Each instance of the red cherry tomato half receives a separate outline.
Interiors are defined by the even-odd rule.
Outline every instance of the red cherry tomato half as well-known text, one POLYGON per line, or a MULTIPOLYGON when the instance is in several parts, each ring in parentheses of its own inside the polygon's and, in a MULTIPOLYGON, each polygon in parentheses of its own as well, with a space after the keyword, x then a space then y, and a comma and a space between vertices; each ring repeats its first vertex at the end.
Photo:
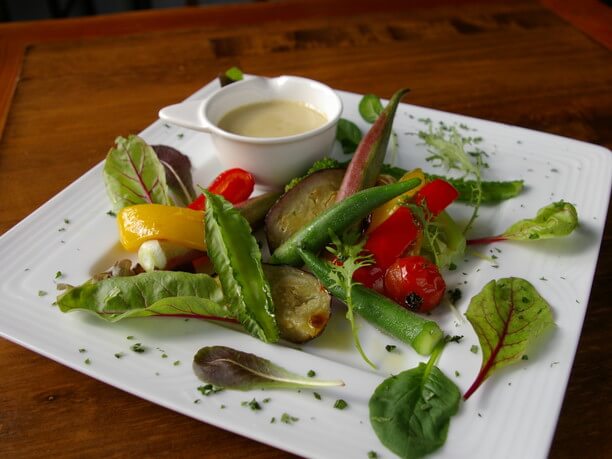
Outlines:
POLYGON ((411 310, 418 312, 427 312, 435 308, 440 302, 445 292, 446 284, 436 265, 421 256, 411 256, 397 259, 387 270, 384 279, 384 285, 387 295, 399 304, 411 310))
MULTIPOLYGON (((253 175, 245 170, 238 168, 234 168, 225 171, 215 178, 208 188, 209 192, 220 195, 233 204, 237 204, 247 199, 253 191, 255 182, 253 175)), ((205 206, 205 196, 202 194, 191 203, 188 207, 194 210, 204 210, 205 206)))

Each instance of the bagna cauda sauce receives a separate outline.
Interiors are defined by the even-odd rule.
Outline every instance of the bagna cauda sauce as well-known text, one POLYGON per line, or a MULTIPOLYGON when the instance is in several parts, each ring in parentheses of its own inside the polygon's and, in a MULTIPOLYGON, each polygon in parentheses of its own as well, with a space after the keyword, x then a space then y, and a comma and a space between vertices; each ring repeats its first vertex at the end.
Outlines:
POLYGON ((244 105, 230 111, 222 117, 217 126, 225 131, 239 135, 250 137, 284 137, 299 134, 313 130, 327 122, 326 116, 302 102, 279 99, 244 105))

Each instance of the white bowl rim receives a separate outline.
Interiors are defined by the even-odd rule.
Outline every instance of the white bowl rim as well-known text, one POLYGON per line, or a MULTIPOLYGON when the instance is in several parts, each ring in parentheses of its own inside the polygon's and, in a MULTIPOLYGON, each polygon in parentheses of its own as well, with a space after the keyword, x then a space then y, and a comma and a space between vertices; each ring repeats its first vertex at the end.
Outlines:
POLYGON ((343 105, 341 100, 337 93, 330 87, 319 81, 303 77, 286 75, 283 75, 272 78, 255 76, 246 77, 245 79, 220 88, 203 101, 200 107, 201 113, 205 120, 206 126, 210 132, 227 139, 243 143, 258 144, 273 144, 292 143, 314 137, 336 125, 343 111, 343 105), (206 111, 209 103, 215 99, 219 94, 240 86, 248 84, 261 79, 268 80, 291 79, 307 84, 312 84, 320 89, 329 93, 336 103, 336 109, 331 117, 322 125, 314 129, 298 134, 288 136, 276 137, 254 137, 239 135, 223 130, 210 121, 207 116, 206 111))

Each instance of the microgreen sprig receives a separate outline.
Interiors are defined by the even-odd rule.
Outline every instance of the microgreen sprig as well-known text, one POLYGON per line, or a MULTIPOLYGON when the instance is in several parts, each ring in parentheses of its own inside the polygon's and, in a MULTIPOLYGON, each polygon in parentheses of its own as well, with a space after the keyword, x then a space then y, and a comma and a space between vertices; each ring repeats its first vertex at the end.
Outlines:
POLYGON ((359 234, 354 231, 349 231, 344 234, 342 239, 330 231, 330 238, 333 243, 325 248, 336 257, 337 262, 332 264, 333 269, 330 274, 333 283, 346 292, 346 299, 347 311, 346 316, 350 323, 355 346, 358 351, 365 362, 373 368, 377 367, 366 355, 361 345, 358 334, 358 328, 355 322, 352 297, 352 288, 355 283, 352 278, 354 273, 360 268, 373 264, 374 260, 372 254, 366 253, 363 248, 365 240, 359 241, 359 234))

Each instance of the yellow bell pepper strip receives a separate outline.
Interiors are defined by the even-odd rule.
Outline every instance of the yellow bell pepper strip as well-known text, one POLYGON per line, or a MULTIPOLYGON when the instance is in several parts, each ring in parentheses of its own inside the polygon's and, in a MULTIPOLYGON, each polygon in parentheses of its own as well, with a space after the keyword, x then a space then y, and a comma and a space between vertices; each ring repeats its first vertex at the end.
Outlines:
MULTIPOLYGON (((137 251, 142 243, 151 240, 162 240, 172 242, 195 250, 206 251, 204 223, 204 212, 200 210, 155 204, 141 204, 123 208, 117 215, 120 242, 127 251, 137 251)), ((262 220, 267 211, 280 195, 278 192, 269 192, 243 202, 236 206, 252 227, 262 220)))
POLYGON ((120 241, 123 247, 129 251, 137 251, 141 244, 150 240, 164 240, 176 243, 196 250, 205 251, 206 247, 204 236, 204 230, 203 211, 198 211, 186 208, 155 204, 141 204, 123 208, 117 215, 120 241))
POLYGON ((371 215, 371 220, 367 232, 370 233, 386 220, 404 203, 414 196, 426 183, 425 175, 421 169, 417 168, 404 174, 399 181, 407 181, 411 179, 417 178, 421 181, 419 185, 382 205, 374 210, 371 215))

